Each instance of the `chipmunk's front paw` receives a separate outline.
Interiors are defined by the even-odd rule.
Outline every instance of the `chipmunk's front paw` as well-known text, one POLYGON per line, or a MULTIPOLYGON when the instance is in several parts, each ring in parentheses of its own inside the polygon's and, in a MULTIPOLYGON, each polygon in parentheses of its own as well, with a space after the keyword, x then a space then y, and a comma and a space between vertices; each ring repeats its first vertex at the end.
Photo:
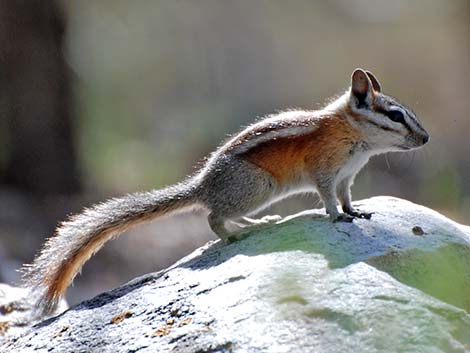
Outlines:
POLYGON ((345 213, 341 213, 333 219, 333 222, 345 222, 352 223, 355 217, 351 215, 345 213))
POLYGON ((362 212, 356 211, 352 211, 354 212, 348 213, 352 216, 359 218, 368 219, 368 220, 371 219, 372 213, 362 212))
POLYGON ((353 209, 343 208, 343 211, 347 214, 357 218, 367 219, 370 220, 373 213, 362 212, 355 209, 353 209))

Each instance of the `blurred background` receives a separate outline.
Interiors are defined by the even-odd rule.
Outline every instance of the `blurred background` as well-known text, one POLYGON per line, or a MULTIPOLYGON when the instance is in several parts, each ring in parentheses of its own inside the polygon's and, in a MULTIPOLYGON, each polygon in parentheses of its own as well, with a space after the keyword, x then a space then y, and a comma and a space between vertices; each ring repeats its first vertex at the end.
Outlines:
MULTIPOLYGON (((210 153, 227 134, 235 132, 258 117, 280 110, 295 107, 319 109, 327 98, 345 92, 353 68, 360 67, 373 71, 381 82, 384 92, 394 96, 414 109, 431 135, 431 143, 416 152, 375 157, 355 180, 353 199, 382 195, 394 195, 428 206, 462 223, 470 223, 470 3, 466 0, 345 0, 319 1, 307 0, 167 1, 83 0, 43 1, 0 0, 0 282, 17 282, 19 277, 16 271, 24 262, 30 262, 44 240, 60 220, 92 203, 128 192, 162 187, 176 182, 194 171, 194 165, 210 153)), ((67 296, 72 304, 145 273, 165 267, 214 237, 204 219, 195 215, 185 215, 163 220, 134 230, 109 244, 86 265, 67 296)), ((308 207, 319 207, 318 198, 304 196, 275 205, 268 213, 290 214, 308 207)))

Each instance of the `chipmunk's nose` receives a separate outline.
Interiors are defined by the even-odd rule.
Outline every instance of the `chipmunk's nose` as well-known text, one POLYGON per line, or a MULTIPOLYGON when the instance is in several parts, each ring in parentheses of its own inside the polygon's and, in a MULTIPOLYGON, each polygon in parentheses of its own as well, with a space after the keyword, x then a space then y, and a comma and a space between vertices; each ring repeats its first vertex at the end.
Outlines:
POLYGON ((423 145, 427 143, 428 142, 430 138, 428 134, 427 134, 423 136, 422 139, 422 143, 423 145))

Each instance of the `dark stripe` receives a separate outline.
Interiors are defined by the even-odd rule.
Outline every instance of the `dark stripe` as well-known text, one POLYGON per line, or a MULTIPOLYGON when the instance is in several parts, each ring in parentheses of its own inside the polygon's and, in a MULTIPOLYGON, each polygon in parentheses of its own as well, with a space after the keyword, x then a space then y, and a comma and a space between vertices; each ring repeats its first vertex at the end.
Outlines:
MULTIPOLYGON (((406 121, 406 115, 403 120, 404 121, 400 121, 400 122, 410 133, 414 133, 413 129, 412 129, 406 121)), ((390 118, 391 113, 390 112, 380 108, 379 107, 376 111, 390 118)), ((405 110, 405 114, 408 115, 408 112, 407 114, 405 110)))
POLYGON ((366 120, 373 125, 382 129, 382 130, 389 131, 398 132, 399 134, 399 131, 394 129, 387 126, 384 126, 377 123, 369 119, 366 120))

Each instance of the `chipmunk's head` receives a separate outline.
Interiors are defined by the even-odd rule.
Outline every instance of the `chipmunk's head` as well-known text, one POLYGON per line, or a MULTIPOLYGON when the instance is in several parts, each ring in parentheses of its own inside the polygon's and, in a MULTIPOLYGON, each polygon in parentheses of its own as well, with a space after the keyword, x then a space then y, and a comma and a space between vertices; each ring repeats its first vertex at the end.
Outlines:
POLYGON ((355 120, 361 127, 372 149, 378 152, 393 151, 404 151, 421 147, 429 141, 429 135, 423 127, 413 112, 394 98, 386 95, 381 92, 381 87, 379 82, 371 72, 360 69, 356 69, 353 73, 351 79, 351 85, 349 101, 349 107, 355 120))

